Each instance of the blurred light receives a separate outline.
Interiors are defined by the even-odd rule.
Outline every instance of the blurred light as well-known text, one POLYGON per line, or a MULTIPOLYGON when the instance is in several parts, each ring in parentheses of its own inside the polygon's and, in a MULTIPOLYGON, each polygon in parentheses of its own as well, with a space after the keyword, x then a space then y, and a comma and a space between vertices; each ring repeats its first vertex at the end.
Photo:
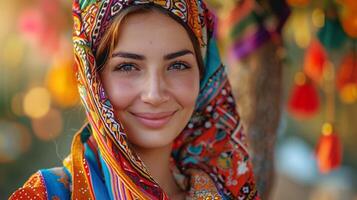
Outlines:
POLYGON ((10 36, 4 41, 2 41, 2 51, 0 56, 3 63, 1 64, 4 65, 5 67, 9 67, 13 68, 16 67, 20 64, 23 59, 24 53, 24 48, 25 48, 23 43, 18 37, 14 36, 10 36))
POLYGON ((302 12, 293 12, 292 16, 290 17, 291 19, 291 30, 294 37, 294 40, 298 47, 303 48, 307 48, 310 43, 311 39, 310 27, 309 26, 309 21, 306 13, 302 12))
POLYGON ((310 200, 335 200, 352 199, 353 195, 354 188, 353 185, 354 185, 353 174, 354 173, 352 169, 347 167, 341 167, 339 170, 334 172, 327 176, 323 176, 319 178, 316 185, 312 188, 312 191, 310 195, 310 200))
POLYGON ((312 22, 314 26, 318 28, 322 28, 324 26, 325 22, 325 15, 322 9, 316 8, 312 13, 312 22))
POLYGON ((39 10, 37 9, 29 9, 24 11, 23 11, 19 17, 18 26, 20 31, 26 39, 35 40, 39 39, 40 34, 44 29, 44 20, 39 10))
POLYGON ((344 11, 343 13, 340 20, 343 28, 346 34, 350 37, 356 39, 357 37, 357 12, 349 9, 345 9, 345 13, 344 11))
POLYGON ((12 98, 11 102, 11 106, 13 113, 17 115, 18 116, 22 116, 24 115, 23 104, 24 95, 22 93, 19 93, 15 94, 12 98))
POLYGON ((54 109, 51 109, 46 115, 40 118, 38 118, 32 119, 32 127, 35 134, 38 138, 42 140, 47 141, 51 140, 59 136, 63 128, 63 123, 61 114, 58 110, 54 109))
POLYGON ((343 103, 350 104, 355 103, 357 100, 357 84, 356 84, 351 83, 347 84, 341 89, 340 94, 340 98, 343 103))
POLYGON ((58 18, 57 12, 47 13, 46 8, 41 7, 37 7, 29 8, 21 13, 18 23, 18 29, 21 34, 32 47, 38 48, 39 52, 45 56, 51 56, 57 50, 59 43, 59 38, 58 38, 61 33, 62 32, 58 29, 62 27, 60 23, 63 18, 58 18))
POLYGON ((312 183, 317 180, 318 174, 316 167, 316 162, 311 149, 304 141, 298 138, 290 138, 278 147, 277 152, 276 161, 277 165, 277 169, 281 171, 294 179, 304 183, 312 183))
POLYGON ((306 77, 304 73, 303 72, 299 72, 295 75, 294 80, 295 78, 295 82, 297 85, 301 85, 300 86, 305 84, 306 82, 306 77))
POLYGON ((295 32, 295 38, 294 38, 297 45, 298 46, 301 48, 307 48, 310 42, 311 37, 309 32, 305 29, 303 27, 301 31, 299 31, 295 32))
POLYGON ((39 118, 43 116, 49 111, 50 107, 50 95, 46 88, 39 87, 35 87, 30 90, 25 96, 23 103, 24 113, 25 111, 26 115, 32 118, 39 118))
POLYGON ((333 132, 333 127, 331 123, 324 123, 322 129, 322 134, 325 135, 331 135, 333 132))
POLYGON ((17 159, 20 155, 28 150, 31 144, 31 137, 27 128, 20 124, 19 123, 2 120, 0 120, 0 163, 4 163, 13 161, 17 159))
POLYGON ((52 96, 54 101, 58 104, 63 107, 68 107, 76 105, 79 101, 79 96, 77 87, 77 83, 73 69, 73 61, 68 61, 57 62, 54 64, 48 73, 46 78, 47 86, 52 96))

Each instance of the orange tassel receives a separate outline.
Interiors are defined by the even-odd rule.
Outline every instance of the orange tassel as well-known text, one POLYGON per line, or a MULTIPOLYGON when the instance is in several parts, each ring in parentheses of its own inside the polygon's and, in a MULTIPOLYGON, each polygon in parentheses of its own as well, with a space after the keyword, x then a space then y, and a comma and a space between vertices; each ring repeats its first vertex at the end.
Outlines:
POLYGON ((333 126, 329 123, 325 123, 323 126, 322 131, 322 135, 319 140, 317 145, 316 152, 316 156, 318 168, 321 173, 328 173, 334 169, 338 168, 341 164, 342 156, 342 147, 339 136, 333 130, 333 126))
POLYGON ((324 69, 325 69, 325 65, 327 61, 327 55, 322 45, 319 41, 315 40, 310 45, 305 54, 304 63, 304 73, 310 78, 317 83, 320 83, 323 77, 324 69))
POLYGON ((317 91, 315 87, 311 82, 306 80, 306 76, 301 72, 295 76, 295 85, 289 100, 288 107, 289 112, 295 117, 298 118, 307 118, 312 116, 318 111, 320 103, 319 101, 319 97, 317 91))
POLYGON ((357 58, 354 58, 353 54, 350 54, 345 57, 344 57, 340 67, 339 68, 337 76, 337 87, 339 90, 343 89, 343 87, 349 84, 357 84, 357 60, 354 60, 357 58))
POLYGON ((355 0, 339 0, 336 2, 338 2, 344 6, 344 7, 349 9, 353 11, 357 11, 357 1, 355 0))
POLYGON ((344 103, 351 104, 356 102, 357 100, 357 60, 355 55, 355 49, 354 52, 349 54, 343 58, 342 62, 339 68, 336 80, 337 89, 339 90, 340 97, 342 102, 344 103))
POLYGON ((345 12, 343 12, 340 20, 343 28, 346 34, 350 37, 356 39, 357 37, 357 15, 355 10, 350 9, 346 9, 345 12))

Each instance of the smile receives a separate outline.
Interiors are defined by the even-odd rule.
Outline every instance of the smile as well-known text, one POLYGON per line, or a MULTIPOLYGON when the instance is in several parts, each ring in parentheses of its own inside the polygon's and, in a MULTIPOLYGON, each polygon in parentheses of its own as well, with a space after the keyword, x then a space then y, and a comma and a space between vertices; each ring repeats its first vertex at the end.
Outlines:
POLYGON ((172 117, 176 112, 177 111, 172 111, 170 112, 151 113, 134 113, 130 112, 139 122, 148 127, 153 128, 155 129, 160 128, 168 123, 172 117))

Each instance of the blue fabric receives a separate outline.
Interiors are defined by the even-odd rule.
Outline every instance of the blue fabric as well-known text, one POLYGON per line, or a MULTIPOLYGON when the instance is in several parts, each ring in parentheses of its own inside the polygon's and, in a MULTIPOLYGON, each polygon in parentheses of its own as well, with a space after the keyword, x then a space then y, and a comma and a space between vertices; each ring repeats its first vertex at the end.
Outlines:
POLYGON ((203 88, 209 80, 209 79, 218 69, 221 65, 221 61, 218 49, 217 42, 214 38, 211 38, 208 43, 207 50, 207 54, 204 60, 205 71, 203 79, 202 79, 200 84, 201 88, 200 87, 201 90, 205 88, 203 88))
MULTIPOLYGON (((55 197, 61 200, 67 200, 71 199, 71 194, 69 190, 69 186, 71 185, 72 179, 71 175, 68 169, 64 167, 60 167, 62 168, 57 168, 43 169, 39 171, 44 179, 45 186, 47 191, 48 199, 51 200, 55 197), (62 177, 57 174, 61 171, 68 176, 66 177, 62 177), (67 184, 65 186, 64 182, 67 184)), ((91 175, 91 177, 94 187, 94 192, 97 199, 114 199, 111 197, 109 197, 106 186, 102 177, 101 172, 97 163, 95 155, 88 145, 84 143, 85 149, 85 155, 91 175)))
POLYGON ((103 179, 101 175, 101 172, 97 163, 95 155, 91 149, 89 148, 88 144, 85 144, 85 157, 88 162, 88 165, 90 172, 94 190, 95 196, 98 199, 109 199, 109 197, 107 189, 103 179))
POLYGON ((70 199, 71 195, 70 194, 69 187, 68 189, 69 183, 67 186, 62 182, 61 178, 64 178, 60 176, 59 176, 54 173, 55 170, 61 170, 65 171, 63 167, 61 168, 43 169, 39 171, 44 179, 44 182, 46 187, 48 198, 50 200, 51 200, 55 197, 57 197, 62 200, 70 199))
POLYGON ((109 194, 110 200, 114 200, 113 193, 112 195, 111 182, 111 177, 109 173, 109 169, 108 169, 106 164, 104 160, 103 161, 102 156, 99 156, 100 158, 101 165, 105 180, 108 180, 104 182, 106 186, 108 192, 109 190, 109 194))

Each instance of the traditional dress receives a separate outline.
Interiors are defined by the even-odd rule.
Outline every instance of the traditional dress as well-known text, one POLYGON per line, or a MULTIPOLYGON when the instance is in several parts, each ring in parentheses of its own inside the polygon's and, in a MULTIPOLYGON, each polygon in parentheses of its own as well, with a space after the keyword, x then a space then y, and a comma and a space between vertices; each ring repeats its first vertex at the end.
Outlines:
POLYGON ((145 4, 169 11, 170 15, 189 27, 199 42, 204 62, 204 73, 200 83, 200 92, 193 115, 184 129, 174 142, 172 154, 172 172, 175 176, 177 182, 186 192, 186 199, 259 199, 256 189, 242 126, 227 77, 219 55, 214 32, 214 17, 208 9, 202 0, 75 0, 73 4, 73 13, 74 21, 73 38, 76 64, 75 68, 81 100, 86 111, 88 122, 74 137, 70 155, 63 161, 64 167, 41 170, 34 174, 25 184, 12 195, 9 199, 143 199, 170 199, 167 195, 152 177, 141 160, 131 148, 122 124, 115 117, 113 107, 105 93, 96 68, 95 53, 101 39, 115 16, 123 10, 131 6, 145 4))

